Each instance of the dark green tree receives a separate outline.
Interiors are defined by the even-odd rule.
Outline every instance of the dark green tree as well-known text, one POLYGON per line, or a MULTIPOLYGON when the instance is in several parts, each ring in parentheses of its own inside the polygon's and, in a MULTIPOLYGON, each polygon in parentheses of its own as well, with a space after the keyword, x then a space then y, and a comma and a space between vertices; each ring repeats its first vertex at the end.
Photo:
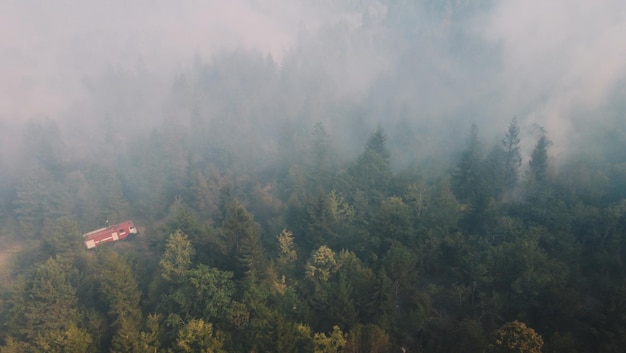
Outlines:
POLYGON ((330 184, 332 175, 334 158, 331 144, 330 137, 326 131, 323 124, 318 122, 314 125, 312 145, 311 143, 309 173, 312 185, 312 190, 319 190, 326 191, 330 184))
POLYGON ((399 197, 394 196, 383 199, 378 210, 371 220, 371 234, 372 236, 385 241, 385 245, 391 242, 401 242, 407 244, 412 240, 414 219, 412 216, 412 209, 399 197))
POLYGON ((171 298, 177 306, 171 310, 185 322, 189 321, 193 318, 202 318, 208 322, 212 322, 224 318, 225 314, 229 307, 234 293, 235 285, 232 280, 233 274, 203 265, 200 265, 196 268, 188 271, 185 276, 179 281, 180 285, 172 295, 171 298))
POLYGON ((14 201, 15 213, 20 226, 20 229, 24 236, 37 238, 42 235, 44 228, 50 225, 57 218, 70 215, 72 212, 73 201, 64 186, 54 180, 52 175, 47 171, 39 168, 32 171, 26 176, 20 180, 16 188, 16 197, 14 201))
POLYGON ((71 281, 74 269, 63 265, 53 258, 49 258, 47 261, 37 266, 30 276, 20 278, 15 285, 7 304, 9 312, 8 328, 10 333, 17 337, 26 339, 32 342, 37 336, 53 330, 66 330, 72 325, 79 325, 80 317, 76 287, 71 281))
POLYGON ((502 146, 504 150, 504 178, 503 183, 506 188, 511 189, 515 187, 518 181, 518 171, 522 160, 520 152, 520 130, 516 118, 513 118, 509 125, 504 138, 502 141, 502 146))
POLYGON ((65 264, 71 265, 74 260, 79 256, 80 252, 84 247, 83 243, 83 239, 79 230, 78 223, 70 217, 63 217, 56 220, 53 226, 48 229, 44 229, 43 234, 43 243, 45 248, 49 254, 59 261, 65 264))
POLYGON ((348 333, 344 352, 349 353, 369 352, 372 353, 387 353, 391 351, 391 341, 388 333, 375 324, 368 324, 366 325, 358 325, 355 327, 348 333))
POLYGON ((235 256, 241 246, 242 239, 248 235, 258 231, 257 225, 253 222, 253 217, 246 209, 242 203, 236 200, 231 200, 225 208, 225 218, 222 225, 222 229, 223 251, 225 256, 235 256))
POLYGON ((99 278, 100 276, 100 288, 105 297, 109 307, 108 312, 112 327, 115 329, 111 343, 111 352, 119 353, 132 352, 140 352, 140 332, 142 321, 142 313, 140 304, 141 294, 139 290, 135 274, 130 265, 125 258, 118 254, 109 250, 106 250, 101 253, 99 278))
POLYGON ((481 182, 480 178, 481 166, 481 159, 480 144, 478 138, 478 129, 476 125, 472 124, 466 147, 462 154, 460 159, 452 175, 452 185, 455 196, 462 202, 466 204, 470 204, 475 203, 481 191, 481 182))
POLYGON ((386 136, 382 127, 379 127, 368 139, 364 150, 357 160, 350 173, 357 189, 367 193, 370 204, 376 204, 382 200, 389 192, 393 181, 393 174, 391 166, 390 153, 386 146, 386 136))
POLYGON ((462 220, 462 225, 466 228, 467 232, 475 233, 484 232, 488 217, 489 207, 495 192, 490 190, 491 185, 488 185, 489 177, 481 157, 480 144, 478 138, 478 130, 475 124, 472 125, 466 148, 462 154, 459 162, 452 176, 452 184, 455 195, 460 202, 464 204, 465 214, 462 220))
POLYGON ((543 184, 546 180, 548 175, 548 149, 552 143, 548 138, 544 129, 541 127, 540 135, 534 148, 529 163, 528 176, 529 182, 539 185, 543 184))

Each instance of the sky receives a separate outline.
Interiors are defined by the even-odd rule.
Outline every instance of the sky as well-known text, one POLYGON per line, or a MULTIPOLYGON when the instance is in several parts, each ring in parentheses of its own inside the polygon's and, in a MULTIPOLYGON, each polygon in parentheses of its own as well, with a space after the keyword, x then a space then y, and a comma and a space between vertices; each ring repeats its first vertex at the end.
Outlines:
MULTIPOLYGON (((24 121, 34 118, 61 116, 84 98, 86 81, 112 68, 144 70, 168 78, 192 64, 197 56, 209 60, 216 53, 233 50, 254 50, 271 55, 279 64, 305 32, 312 38, 334 23, 341 23, 357 34, 317 47, 316 61, 333 60, 333 47, 345 46, 349 63, 330 76, 339 77, 337 94, 356 92, 363 98, 367 92, 383 91, 375 77, 396 70, 412 70, 402 60, 418 63, 414 73, 398 72, 389 85, 409 88, 406 97, 421 95, 420 108, 430 118, 456 113, 467 106, 477 107, 469 119, 497 119, 500 131, 514 115, 529 129, 536 124, 546 128, 557 145, 583 131, 592 118, 601 120, 600 112, 615 99, 616 88, 624 85, 626 74, 626 2, 619 0, 590 1, 586 0, 509 0, 472 2, 467 0, 423 1, 423 6, 416 6, 407 1, 329 0, 258 0, 202 1, 198 0, 68 1, 2 0, 0 7, 0 122, 24 121), (377 20, 377 25, 365 24, 377 20)), ((318 41, 333 36, 318 36, 318 41)))

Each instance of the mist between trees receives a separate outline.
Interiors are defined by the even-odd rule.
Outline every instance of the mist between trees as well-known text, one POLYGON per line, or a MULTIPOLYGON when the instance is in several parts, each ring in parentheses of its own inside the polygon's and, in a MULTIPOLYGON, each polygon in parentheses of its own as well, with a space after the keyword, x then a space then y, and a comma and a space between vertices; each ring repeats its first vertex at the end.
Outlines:
MULTIPOLYGON (((548 35, 543 44, 577 54, 575 61, 543 61, 551 51, 533 43, 523 61, 514 58, 527 40, 525 26, 516 27, 514 13, 541 5, 508 2, 348 2, 320 3, 318 11, 330 20, 305 22, 281 55, 254 47, 199 54, 176 69, 161 67, 148 57, 94 69, 80 78, 80 94, 45 116, 1 116, 0 134, 0 352, 540 352, 615 352, 625 346, 626 164, 626 136, 623 130, 623 79, 591 75, 587 64, 597 55, 551 44, 571 42, 569 31, 548 35), (131 219, 141 232, 137 237, 85 250, 81 233, 131 219)), ((612 37, 590 20, 581 41, 597 43, 598 52, 612 37)), ((560 4, 563 26, 581 17, 577 11, 560 4)), ((551 17, 549 11, 534 24, 543 30, 551 17)), ((590 12, 603 14, 608 8, 581 5, 590 12)), ((265 17, 270 12, 240 0, 265 17)), ((606 28, 616 28, 618 20, 606 20, 606 28)), ((617 66, 606 65, 608 72, 621 72, 617 66)))

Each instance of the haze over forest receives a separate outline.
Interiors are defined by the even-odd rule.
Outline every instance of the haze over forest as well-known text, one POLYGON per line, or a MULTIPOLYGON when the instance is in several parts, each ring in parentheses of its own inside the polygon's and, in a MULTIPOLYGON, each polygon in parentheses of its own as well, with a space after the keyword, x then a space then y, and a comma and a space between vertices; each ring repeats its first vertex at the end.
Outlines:
POLYGON ((501 352, 494 338, 518 329, 527 334, 526 352, 542 345, 549 352, 618 351, 626 342, 626 261, 626 45, 626 1, 540 0, 501 0, 294 0, 46 2, 6 0, 0 6, 0 353, 52 351, 125 352, 139 351, 186 352, 197 346, 209 351, 352 352, 450 352, 459 350, 501 352), (142 231, 136 239, 84 250, 81 234, 111 223, 132 219, 142 231), (54 283, 61 291, 43 294, 44 283, 54 283), (219 288, 203 292, 198 277, 219 288))
MULTIPOLYGON (((175 79, 184 78, 191 81, 204 64, 221 71, 223 65, 231 65, 228 80, 251 80, 248 90, 277 90, 264 102, 276 109, 273 114, 253 113, 261 123, 279 127, 287 118, 311 125, 316 122, 329 123, 329 131, 358 114, 368 129, 380 123, 387 129, 405 131, 403 123, 418 133, 432 127, 443 140, 467 131, 472 122, 479 124, 484 138, 492 138, 515 116, 530 134, 534 123, 547 128, 556 151, 564 153, 594 126, 610 130, 619 112, 626 72, 625 49, 621 42, 625 27, 625 5, 620 1, 553 1, 548 4, 538 1, 385 1, 236 1, 224 2, 181 1, 174 4, 164 1, 142 1, 75 4, 69 1, 41 4, 25 1, 7 1, 0 5, 1 20, 0 119, 3 123, 25 122, 30 119, 50 119, 63 122, 64 133, 78 138, 91 131, 124 122, 135 134, 166 119, 187 120, 189 112, 172 107, 175 79), (270 60, 274 68, 259 68, 270 60), (294 84, 300 91, 289 90, 294 84)), ((233 92, 229 94, 241 106, 257 110, 249 96, 239 97, 233 92)), ((191 99, 198 105, 199 96, 191 99)))

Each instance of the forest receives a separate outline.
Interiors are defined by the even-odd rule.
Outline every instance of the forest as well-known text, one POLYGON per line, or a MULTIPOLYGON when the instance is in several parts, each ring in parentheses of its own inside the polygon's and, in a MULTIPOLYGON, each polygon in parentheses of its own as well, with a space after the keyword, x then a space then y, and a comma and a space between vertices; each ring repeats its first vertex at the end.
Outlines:
MULTIPOLYGON (((484 152, 475 124, 467 134, 466 143, 448 172, 426 180, 416 168, 393 171, 385 129, 374 129, 356 158, 340 163, 322 123, 314 125, 303 147, 286 151, 292 162, 281 159, 267 166, 246 164, 190 130, 156 130, 149 136, 129 142, 130 149, 109 166, 84 160, 63 160, 60 142, 36 138, 28 177, 15 181, 15 189, 4 189, 3 235, 19 245, 10 260, 3 260, 1 313, 3 352, 393 352, 513 351, 498 346, 496 335, 505 335, 524 352, 547 352, 620 351, 624 345, 626 312, 624 268, 626 219, 626 163, 571 162, 558 169, 551 167, 549 134, 541 130, 526 166, 521 163, 519 126, 514 118, 502 135, 501 142, 484 152), (81 233, 101 225, 103 219, 120 220, 131 217, 141 228, 135 239, 84 249, 81 233)), ((32 122, 27 131, 36 134, 42 126, 32 122)))
POLYGON ((622 352, 626 344, 626 137, 623 130, 625 81, 615 84, 606 103, 591 107, 580 103, 563 112, 568 122, 541 116, 527 106, 509 107, 490 69, 494 47, 467 34, 465 25, 484 6, 422 1, 423 9, 403 2, 385 1, 366 6, 363 23, 356 29, 339 20, 312 34, 302 33, 281 60, 256 50, 223 51, 208 59, 199 57, 171 76, 142 66, 115 65, 83 80, 85 97, 61 116, 36 116, 23 121, 0 120, 0 353, 79 352, 137 352, 172 353, 195 352, 365 353, 418 352, 622 352), (134 237, 85 249, 83 233, 131 219, 140 231, 134 237), (410 26, 420 10, 434 19, 417 29, 410 26), (450 80, 484 60, 490 65, 467 71, 463 83, 450 80), (427 46, 433 57, 416 54, 427 46), (381 68, 386 60, 393 60, 393 69, 381 68), (320 62, 318 52, 323 51, 331 58, 320 62), (452 58, 439 66, 439 55, 452 58))

